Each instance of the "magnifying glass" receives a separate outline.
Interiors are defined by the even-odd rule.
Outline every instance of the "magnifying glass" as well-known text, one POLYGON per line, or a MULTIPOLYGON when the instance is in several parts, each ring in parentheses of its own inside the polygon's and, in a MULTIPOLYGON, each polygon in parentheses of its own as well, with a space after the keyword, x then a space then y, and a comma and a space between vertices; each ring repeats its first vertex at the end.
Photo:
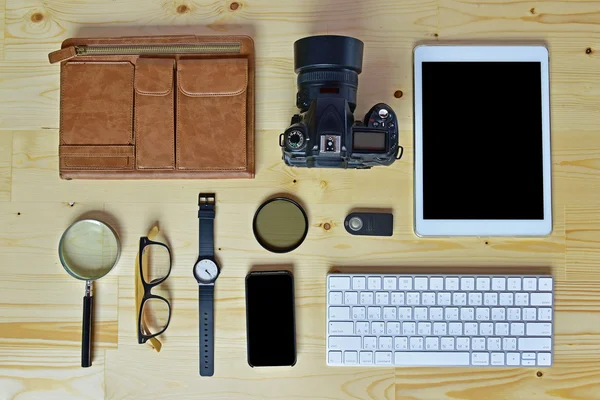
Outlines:
POLYGON ((63 234, 59 243, 59 257, 62 265, 67 272, 75 278, 86 282, 83 304, 82 347, 81 367, 88 367, 92 366, 91 353, 92 323, 93 313, 93 295, 92 282, 103 277, 110 272, 117 263, 120 253, 120 244, 116 233, 110 226, 97 220, 85 219, 73 223, 63 234))

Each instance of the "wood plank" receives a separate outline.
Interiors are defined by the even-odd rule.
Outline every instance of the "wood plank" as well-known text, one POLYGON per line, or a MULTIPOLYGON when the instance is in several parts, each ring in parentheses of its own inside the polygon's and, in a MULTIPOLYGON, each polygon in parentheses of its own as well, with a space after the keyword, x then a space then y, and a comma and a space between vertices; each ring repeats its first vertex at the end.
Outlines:
POLYGON ((597 206, 579 207, 567 207, 566 214, 567 223, 566 240, 566 265, 567 275, 569 279, 580 280, 589 280, 600 281, 600 268, 598 268, 598 262, 600 259, 600 211, 597 206))
POLYGON ((10 201, 11 197, 12 175, 12 132, 2 132, 0 135, 0 202, 5 201, 10 201))

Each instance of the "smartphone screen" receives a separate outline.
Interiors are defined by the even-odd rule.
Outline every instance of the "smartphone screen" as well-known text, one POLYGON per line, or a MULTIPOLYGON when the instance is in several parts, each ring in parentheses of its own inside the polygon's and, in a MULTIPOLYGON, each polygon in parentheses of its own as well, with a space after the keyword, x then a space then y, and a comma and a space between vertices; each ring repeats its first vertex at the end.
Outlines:
POLYGON ((251 272, 246 279, 246 306, 247 328, 248 363, 253 367, 264 366, 291 366, 295 364, 296 360, 294 291, 292 274, 284 270, 276 272, 251 272))

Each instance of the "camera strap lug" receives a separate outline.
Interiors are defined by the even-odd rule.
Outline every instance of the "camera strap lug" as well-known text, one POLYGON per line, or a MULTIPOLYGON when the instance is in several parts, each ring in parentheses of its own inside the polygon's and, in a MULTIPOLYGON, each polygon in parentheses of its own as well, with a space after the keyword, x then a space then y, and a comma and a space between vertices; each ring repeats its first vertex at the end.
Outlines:
POLYGON ((400 160, 402 158, 404 151, 404 150, 403 146, 398 145, 398 149, 396 155, 396 160, 400 160))

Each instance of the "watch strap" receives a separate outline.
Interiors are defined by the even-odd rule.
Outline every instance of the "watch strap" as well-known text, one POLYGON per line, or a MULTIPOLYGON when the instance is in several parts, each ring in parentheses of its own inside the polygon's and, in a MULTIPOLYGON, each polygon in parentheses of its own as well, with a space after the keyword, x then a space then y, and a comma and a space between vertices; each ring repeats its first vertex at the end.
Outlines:
POLYGON ((199 224, 199 257, 214 257, 214 231, 215 209, 215 205, 216 199, 215 194, 201 194, 199 196, 199 208, 198 212, 199 224))
POLYGON ((199 285, 199 311, 200 343, 200 376, 213 376, 214 372, 214 285, 199 285))

